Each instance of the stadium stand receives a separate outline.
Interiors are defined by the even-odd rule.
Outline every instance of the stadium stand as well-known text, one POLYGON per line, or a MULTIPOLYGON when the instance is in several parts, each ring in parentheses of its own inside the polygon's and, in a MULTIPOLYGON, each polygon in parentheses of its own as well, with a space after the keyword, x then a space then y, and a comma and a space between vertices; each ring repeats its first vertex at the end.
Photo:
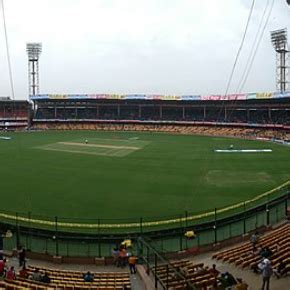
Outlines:
POLYGON ((221 273, 217 270, 204 265, 204 263, 194 263, 190 260, 181 260, 170 263, 178 273, 182 273, 185 279, 181 279, 167 264, 160 265, 155 268, 154 269, 159 277, 168 288, 172 290, 177 290, 188 289, 188 281, 197 289, 209 290, 212 289, 233 289, 232 287, 237 284, 237 279, 230 272, 221 273))
POLYGON ((121 123, 123 124, 115 123, 104 123, 82 122, 37 122, 39 123, 34 123, 33 128, 39 130, 87 130, 110 131, 135 131, 158 132, 164 132, 176 134, 192 134, 196 135, 219 136, 224 136, 248 138, 262 138, 271 139, 273 138, 281 140, 290 140, 290 132, 280 130, 265 128, 253 128, 241 127, 227 126, 201 125, 197 125, 181 124, 177 125, 161 124, 157 124, 121 123))
POLYGON ((31 104, 27 101, 19 101, 21 100, 14 101, 9 98, 2 98, 0 96, 0 130, 20 130, 28 127, 28 126, 30 122, 31 108, 31 104))
POLYGON ((28 274, 31 276, 36 269, 43 275, 47 273, 51 280, 51 283, 48 284, 18 277, 16 280, 9 280, 5 279, 4 281, 0 282, 0 287, 4 287, 4 289, 44 289, 79 290, 83 289, 102 290, 122 290, 125 284, 127 289, 131 289, 131 284, 130 280, 129 273, 119 272, 93 272, 94 280, 93 282, 84 282, 83 272, 79 271, 70 271, 54 269, 33 267, 34 266, 29 266, 27 269, 28 274))
POLYGON ((177 271, 182 271, 185 276, 187 280, 185 281, 176 276, 170 269, 168 270, 166 265, 161 265, 157 267, 156 272, 166 285, 171 289, 185 289, 186 285, 186 281, 189 281, 198 288, 202 287, 206 289, 205 287, 210 286, 214 286, 217 282, 216 277, 209 271, 208 267, 204 268, 204 263, 195 264, 188 260, 182 260, 172 263, 172 264, 177 271), (198 270, 203 268, 203 271, 198 270))
POLYGON ((221 260, 224 262, 233 263, 237 266, 241 266, 243 268, 247 268, 255 270, 263 258, 262 250, 266 249, 270 250, 269 258, 272 262, 272 266, 275 270, 281 262, 285 263, 285 267, 284 272, 286 275, 290 270, 290 224, 289 222, 284 225, 272 231, 264 236, 259 238, 257 245, 257 250, 253 249, 252 243, 250 241, 230 249, 215 253, 213 256, 214 259, 221 260))
POLYGON ((222 96, 179 96, 131 95, 40 95, 32 97, 37 109, 34 115, 34 121, 43 120, 121 120, 160 121, 184 121, 215 122, 253 124, 289 125, 290 121, 289 102, 290 96, 289 92, 282 96, 270 93, 265 95, 257 94, 250 94, 222 96))
POLYGON ((290 140, 290 113, 289 106, 290 94, 280 95, 269 93, 258 93, 256 94, 247 94, 223 96, 176 96, 142 95, 40 95, 32 97, 34 104, 37 109, 34 113, 33 124, 33 129, 45 130, 49 129, 58 130, 88 130, 121 131, 138 131, 161 132, 189 134, 219 136, 234 136, 246 138, 261 138, 285 140, 290 140))

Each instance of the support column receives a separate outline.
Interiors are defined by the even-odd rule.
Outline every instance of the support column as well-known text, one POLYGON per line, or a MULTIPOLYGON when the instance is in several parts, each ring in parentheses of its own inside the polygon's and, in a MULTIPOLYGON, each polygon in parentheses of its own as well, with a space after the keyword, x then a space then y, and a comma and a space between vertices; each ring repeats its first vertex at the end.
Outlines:
POLYGON ((59 257, 57 256, 59 256, 59 252, 58 237, 58 219, 56 215, 55 217, 55 233, 54 237, 55 241, 55 256, 59 257))
POLYGON ((266 206, 266 223, 268 227, 270 224, 270 211, 268 203, 266 206))
POLYGON ((3 242, 3 237, 1 232, 0 234, 0 260, 3 260, 3 253, 4 249, 3 242))
POLYGON ((243 222, 244 236, 246 233, 246 204, 244 201, 243 208, 244 215, 243 218, 243 222))
POLYGON ((158 285, 157 274, 156 275, 157 269, 156 271, 157 267, 157 255, 155 252, 154 257, 154 264, 155 268, 154 275, 155 280, 154 278, 155 282, 155 289, 158 289, 158 285))
POLYGON ((117 110, 117 114, 119 120, 120 118, 120 105, 118 103, 117 110))
POLYGON ((215 208, 214 211, 214 244, 217 244, 217 208, 215 208))

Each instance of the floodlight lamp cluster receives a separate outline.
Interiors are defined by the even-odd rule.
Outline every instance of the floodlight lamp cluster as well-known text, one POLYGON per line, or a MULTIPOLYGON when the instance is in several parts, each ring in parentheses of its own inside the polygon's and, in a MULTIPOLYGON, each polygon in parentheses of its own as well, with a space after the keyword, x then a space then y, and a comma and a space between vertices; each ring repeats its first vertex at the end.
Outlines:
POLYGON ((42 44, 40 43, 27 43, 26 45, 26 49, 28 56, 29 60, 38 60, 40 53, 41 55, 42 48, 42 44))
POLYGON ((278 52, 282 50, 287 50, 287 30, 286 28, 284 29, 273 31, 271 33, 271 41, 276 51, 278 52))

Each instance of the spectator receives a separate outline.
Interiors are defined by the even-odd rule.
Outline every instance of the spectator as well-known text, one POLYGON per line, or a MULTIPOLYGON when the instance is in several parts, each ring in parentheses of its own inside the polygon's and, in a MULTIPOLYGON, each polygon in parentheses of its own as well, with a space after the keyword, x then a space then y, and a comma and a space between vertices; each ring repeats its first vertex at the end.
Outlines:
POLYGON ((29 276, 25 266, 23 266, 23 267, 19 272, 19 277, 27 279, 25 278, 29 278, 27 277, 29 276))
POLYGON ((210 273, 216 278, 220 273, 216 268, 216 266, 217 265, 213 264, 211 269, 209 269, 209 273, 210 273))
POLYGON ((233 275, 231 273, 227 272, 225 274, 225 278, 229 285, 232 286, 237 284, 237 282, 233 275))
POLYGON ((88 271, 85 275, 84 273, 83 279, 84 277, 84 282, 93 282, 94 281, 94 277, 93 274, 92 274, 88 271))
POLYGON ((264 258, 265 250, 266 249, 262 247, 259 253, 260 256, 264 258))
POLYGON ((287 265, 283 260, 281 261, 280 262, 277 267, 273 269, 273 272, 277 278, 279 278, 285 274, 285 270, 287 265))
POLYGON ((15 280, 16 278, 16 274, 13 266, 11 266, 9 270, 6 272, 6 276, 5 278, 9 280, 15 280))
POLYGON ((235 279, 237 280, 237 283, 235 287, 236 290, 246 290, 248 289, 248 285, 240 278, 235 279))
POLYGON ((23 247, 19 252, 18 254, 19 262, 19 267, 25 266, 25 264, 26 260, 25 262, 26 256, 26 251, 23 247))
POLYGON ((254 253, 256 251, 256 247, 258 242, 258 233, 257 231, 251 236, 250 240, 252 244, 253 250, 254 253))
POLYGON ((42 280, 42 276, 40 272, 39 273, 39 269, 35 269, 35 270, 32 275, 32 280, 37 281, 41 281, 42 280))
POLYGON ((225 273, 222 273, 220 278, 219 276, 218 280, 220 285, 221 290, 222 289, 227 289, 228 287, 232 287, 232 286, 237 284, 236 280, 235 279, 232 274, 231 274, 228 272, 225 273))
POLYGON ((267 257, 267 259, 271 257, 273 253, 272 254, 272 250, 268 247, 265 248, 265 252, 264 255, 266 259, 267 257))
POLYGON ((261 272, 261 269, 259 267, 259 263, 255 263, 255 264, 251 266, 251 270, 255 273, 257 274, 261 272))
POLYGON ((208 271, 208 267, 198 266, 196 270, 196 274, 201 275, 207 274, 208 271))
POLYGON ((264 247, 266 248, 262 248, 260 252, 260 256, 263 258, 267 259, 271 257, 272 253, 272 251, 268 248, 270 247, 264 247))
POLYGON ((136 267, 137 257, 133 255, 131 255, 128 260, 130 270, 131 274, 136 274, 136 267))
POLYGON ((272 275, 273 271, 272 270, 271 262, 266 258, 259 264, 259 268, 261 269, 262 273, 263 284, 262 285, 262 290, 264 290, 266 286, 266 289, 267 290, 269 290, 270 284, 270 279, 272 275))
POLYGON ((44 275, 42 278, 41 282, 49 284, 51 281, 50 277, 48 275, 46 271, 44 275))
POLYGON ((121 248, 119 252, 119 265, 122 267, 126 266, 127 256, 127 252, 125 248, 121 248))
POLYGON ((119 251, 117 247, 115 247, 112 251, 113 262, 118 268, 119 264, 119 251))
POLYGON ((224 289, 223 290, 230 286, 229 284, 228 286, 228 283, 225 278, 225 273, 222 273, 220 278, 218 278, 218 282, 219 282, 218 284, 220 289, 224 289))
POLYGON ((3 276, 1 277, 5 276, 6 270, 6 259, 5 258, 2 260, 0 260, 0 276, 3 276))

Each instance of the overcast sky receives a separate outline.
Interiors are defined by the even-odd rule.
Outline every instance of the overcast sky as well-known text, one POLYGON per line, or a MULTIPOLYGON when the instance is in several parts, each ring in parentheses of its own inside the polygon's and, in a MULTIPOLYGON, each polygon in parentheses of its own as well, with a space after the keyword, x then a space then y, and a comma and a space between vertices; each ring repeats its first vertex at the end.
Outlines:
MULTIPOLYGON (((25 47, 27 42, 43 42, 43 51, 40 57, 40 93, 107 93, 182 94, 224 94, 229 76, 245 27, 252 0, 4 0, 6 11, 6 19, 14 81, 16 99, 26 99, 28 92, 27 59, 25 47)), ((270 41, 270 31, 290 26, 290 9, 285 0, 275 0, 271 16, 253 66, 252 70, 243 92, 275 91, 275 54, 270 41)), ((273 0, 256 0, 252 19, 250 23, 249 30, 230 92, 235 94, 243 70, 266 4, 273 0)), ((11 96, 9 81, 2 13, 0 19, 0 96, 11 96)))

